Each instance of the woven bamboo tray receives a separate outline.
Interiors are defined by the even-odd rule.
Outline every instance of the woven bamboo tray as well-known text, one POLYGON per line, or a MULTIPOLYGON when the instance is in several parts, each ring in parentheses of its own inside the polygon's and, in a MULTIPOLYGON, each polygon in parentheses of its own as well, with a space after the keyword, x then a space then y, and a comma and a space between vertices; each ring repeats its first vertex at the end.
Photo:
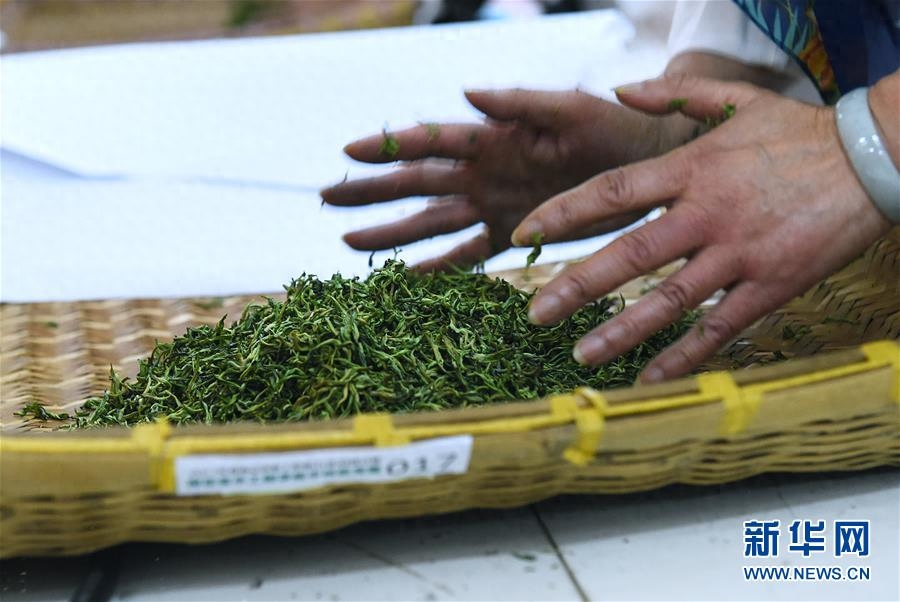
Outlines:
MULTIPOLYGON (((855 470, 900 463, 900 229, 896 228, 857 261, 747 331, 707 367, 714 370, 666 384, 599 392, 587 389, 543 399, 471 409, 398 415, 366 415, 326 422, 271 425, 242 424, 172 428, 165 424, 74 432, 28 423, 13 414, 23 403, 37 399, 57 410, 68 410, 105 388, 110 364, 130 375, 157 339, 169 339, 192 324, 217 322, 224 312, 235 318, 252 298, 137 300, 0 306, 0 556, 79 554, 127 541, 210 542, 253 533, 296 535, 327 531, 362 520, 441 513, 476 507, 512 507, 564 493, 626 493, 677 483, 707 485, 740 479, 764 472, 855 470), (419 442, 449 437, 471 440, 471 458, 463 473, 379 483, 348 482, 274 494, 177 496, 175 463, 205 453, 252 459, 262 453, 339 448, 367 451, 412 449, 419 442)), ((522 286, 537 286, 549 279, 560 266, 549 265, 501 275, 522 286)), ((625 287, 624 296, 634 299, 654 278, 625 287)))

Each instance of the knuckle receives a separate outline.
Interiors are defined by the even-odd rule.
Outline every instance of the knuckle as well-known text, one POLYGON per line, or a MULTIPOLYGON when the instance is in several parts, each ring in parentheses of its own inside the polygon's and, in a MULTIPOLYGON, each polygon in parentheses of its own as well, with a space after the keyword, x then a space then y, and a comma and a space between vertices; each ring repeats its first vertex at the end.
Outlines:
POLYGON ((648 265, 652 264, 654 259, 657 255, 657 246, 654 242, 651 237, 641 230, 636 230, 625 237, 621 239, 622 249, 622 257, 627 266, 637 271, 643 271, 648 265))
POLYGON ((574 196, 560 200, 557 204, 553 221, 556 223, 561 230, 566 230, 578 224, 578 215, 574 196))
POLYGON ((603 190, 601 190, 602 197, 612 210, 617 211, 622 211, 629 208, 629 204, 633 196, 633 187, 627 172, 621 168, 618 168, 606 174, 602 183, 603 190))
POLYGON ((725 316, 711 314, 700 321, 699 329, 700 338, 705 342, 720 346, 725 344, 737 335, 739 331, 731 319, 725 316))
POLYGON ((692 286, 683 280, 669 278, 658 285, 655 290, 667 308, 681 313, 690 308, 694 305, 694 290, 692 286))

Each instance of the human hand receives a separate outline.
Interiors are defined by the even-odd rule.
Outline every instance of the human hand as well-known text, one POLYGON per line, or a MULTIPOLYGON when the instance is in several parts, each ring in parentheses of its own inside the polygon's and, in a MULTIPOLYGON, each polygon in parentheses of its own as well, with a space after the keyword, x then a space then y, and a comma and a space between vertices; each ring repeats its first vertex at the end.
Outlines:
MULTIPOLYGON (((322 190, 322 199, 331 205, 352 206, 383 202, 413 196, 434 196, 423 211, 399 221, 345 234, 344 240, 356 250, 386 250, 434 236, 458 231, 480 222, 486 225, 482 233, 445 254, 415 266, 423 272, 455 266, 469 267, 510 248, 510 235, 523 217, 546 200, 604 170, 662 152, 665 120, 652 118, 579 91, 553 92, 521 90, 499 91, 470 91, 465 94, 470 103, 489 117, 484 124, 424 124, 395 133, 371 136, 351 143, 344 150, 351 158, 368 163, 402 162, 402 167, 387 175, 342 183, 322 190)), ((646 208, 591 222, 587 227, 571 229, 556 241, 583 238, 619 229, 646 213, 646 208)))
POLYGON ((723 288, 728 293, 691 331, 648 364, 641 378, 648 383, 685 375, 755 321, 854 259, 891 226, 868 198, 840 144, 832 108, 809 106, 744 83, 729 83, 681 75, 621 88, 616 91, 623 104, 655 114, 679 111, 698 120, 721 119, 726 105, 734 116, 711 132, 665 155, 603 173, 541 205, 521 222, 512 235, 514 245, 528 246, 536 232, 552 243, 594 224, 667 204, 671 208, 661 217, 620 238, 581 263, 568 268, 535 295, 528 315, 536 324, 552 324, 630 280, 684 256, 687 264, 631 307, 585 336, 573 350, 578 362, 598 365, 628 350, 723 288))

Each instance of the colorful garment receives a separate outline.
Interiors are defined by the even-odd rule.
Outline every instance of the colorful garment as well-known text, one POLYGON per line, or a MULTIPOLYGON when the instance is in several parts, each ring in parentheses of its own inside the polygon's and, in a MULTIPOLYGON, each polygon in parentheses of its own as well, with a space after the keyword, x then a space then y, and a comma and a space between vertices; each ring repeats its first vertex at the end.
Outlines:
POLYGON ((897 0, 733 0, 758 27, 799 64, 817 87, 825 103, 834 104, 843 93, 859 87, 869 85, 900 68, 900 6, 897 0))

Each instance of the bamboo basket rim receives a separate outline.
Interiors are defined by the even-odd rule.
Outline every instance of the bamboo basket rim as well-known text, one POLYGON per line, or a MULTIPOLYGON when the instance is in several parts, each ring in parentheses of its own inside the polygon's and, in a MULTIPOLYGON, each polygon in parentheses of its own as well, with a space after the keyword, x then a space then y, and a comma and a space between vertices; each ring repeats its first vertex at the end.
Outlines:
POLYGON ((572 464, 585 465, 594 459, 606 421, 674 410, 719 407, 722 413, 718 434, 722 437, 744 434, 755 417, 760 400, 766 392, 819 383, 885 368, 893 372, 892 403, 900 406, 900 345, 894 341, 881 341, 826 356, 795 360, 791 365, 775 365, 760 369, 739 383, 727 372, 714 372, 668 383, 626 388, 603 393, 586 387, 533 401, 505 405, 432 412, 433 420, 422 420, 419 414, 394 416, 384 413, 359 414, 350 418, 310 423, 194 425, 174 428, 163 420, 130 428, 116 427, 77 432, 62 432, 55 437, 26 432, 0 438, 0 454, 123 453, 145 453, 158 459, 151 478, 159 492, 175 491, 174 459, 190 454, 240 453, 362 446, 382 447, 408 444, 413 441, 457 435, 484 435, 507 434, 574 424, 578 433, 564 455, 572 464))

